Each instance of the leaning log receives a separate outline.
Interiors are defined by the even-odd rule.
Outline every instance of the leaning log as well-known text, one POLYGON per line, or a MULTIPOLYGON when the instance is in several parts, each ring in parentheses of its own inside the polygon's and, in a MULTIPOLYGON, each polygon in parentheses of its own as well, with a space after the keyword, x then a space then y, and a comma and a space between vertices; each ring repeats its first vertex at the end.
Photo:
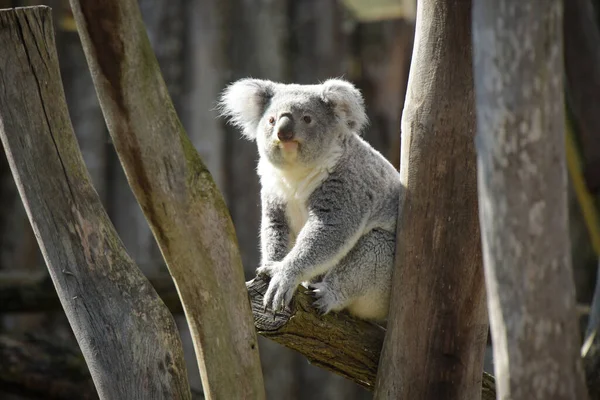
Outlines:
POLYGON ((175 111, 146 32, 137 0, 70 0, 71 6, 108 129, 131 188, 150 226, 178 290, 190 329, 205 392, 208 398, 229 399, 263 399, 265 394, 256 336, 234 228, 224 200, 207 169, 187 136, 175 111))
POLYGON ((150 284, 127 254, 92 185, 72 129, 60 77, 50 10, 47 6, 0 11, 0 136, 17 186, 57 293, 87 363, 100 398, 111 399, 160 398, 191 398, 179 335, 173 318, 150 284))

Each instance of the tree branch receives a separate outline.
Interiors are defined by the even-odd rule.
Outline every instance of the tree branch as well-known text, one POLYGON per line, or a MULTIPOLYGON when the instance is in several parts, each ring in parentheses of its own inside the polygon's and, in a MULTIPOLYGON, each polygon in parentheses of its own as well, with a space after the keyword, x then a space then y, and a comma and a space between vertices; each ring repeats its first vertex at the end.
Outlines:
POLYGON ((187 136, 176 114, 147 35, 136 0, 70 0, 71 6, 105 119, 116 150, 132 190, 147 219, 180 295, 193 340, 206 397, 222 399, 264 399, 265 393, 256 337, 234 228, 224 200, 208 171, 187 136))
MULTIPOLYGON (((302 354, 313 364, 349 379, 369 390, 374 390, 381 349, 386 331, 380 326, 354 318, 344 312, 320 316, 311 305, 313 300, 309 295, 303 293, 302 287, 296 294, 289 309, 275 315, 269 310, 263 310, 262 299, 268 287, 268 278, 257 277, 247 283, 254 315, 256 328, 259 334, 302 354)), ((495 400, 495 387, 494 378, 485 372, 481 380, 482 400, 495 400)))
POLYGON ((15 181, 62 305, 85 358, 100 397, 105 399, 138 398, 191 398, 180 339, 174 319, 147 280, 127 254, 92 185, 71 126, 58 66, 50 9, 46 6, 0 11, 0 135, 15 181))

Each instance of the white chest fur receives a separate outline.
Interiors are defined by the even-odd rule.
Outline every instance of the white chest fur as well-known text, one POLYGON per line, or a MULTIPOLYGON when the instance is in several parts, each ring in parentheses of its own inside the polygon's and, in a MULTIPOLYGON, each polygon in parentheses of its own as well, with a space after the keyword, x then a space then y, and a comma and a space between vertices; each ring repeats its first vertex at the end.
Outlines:
POLYGON ((326 162, 311 168, 303 168, 299 167, 284 169, 275 168, 272 164, 262 159, 259 161, 258 170, 263 188, 275 194, 283 200, 286 204, 286 213, 292 236, 294 240, 308 220, 309 215, 307 203, 310 196, 328 177, 335 166, 341 155, 341 151, 332 153, 326 162))
POLYGON ((290 225, 290 228, 293 238, 297 237, 298 234, 308 219, 308 209, 306 205, 306 201, 293 197, 288 199, 286 210, 286 214, 290 225))

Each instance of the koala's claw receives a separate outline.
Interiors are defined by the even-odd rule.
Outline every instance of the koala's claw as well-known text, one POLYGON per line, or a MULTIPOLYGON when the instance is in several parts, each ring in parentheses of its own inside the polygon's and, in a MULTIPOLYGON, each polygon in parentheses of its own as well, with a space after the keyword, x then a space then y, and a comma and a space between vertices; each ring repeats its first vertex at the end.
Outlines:
POLYGON ((325 315, 334 310, 338 308, 339 302, 333 293, 327 288, 326 284, 320 282, 313 284, 309 285, 310 293, 315 300, 313 303, 313 307, 317 310, 320 315, 325 315))
POLYGON ((273 275, 263 299, 263 304, 265 308, 270 307, 275 312, 284 310, 290 304, 296 289, 297 285, 295 281, 286 276, 283 273, 279 272, 273 275))
POLYGON ((276 274, 282 270, 281 262, 269 261, 271 262, 267 262, 260 267, 259 266, 256 270, 256 276, 271 277, 272 277, 276 274))

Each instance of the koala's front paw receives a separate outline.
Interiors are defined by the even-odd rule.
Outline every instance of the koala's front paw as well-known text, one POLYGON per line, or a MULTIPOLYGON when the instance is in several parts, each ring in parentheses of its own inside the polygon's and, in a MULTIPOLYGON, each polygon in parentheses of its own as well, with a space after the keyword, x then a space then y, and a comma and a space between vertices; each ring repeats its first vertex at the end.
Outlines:
POLYGON ((315 299, 313 306, 323 315, 327 314, 332 311, 338 311, 343 308, 341 303, 334 291, 329 288, 327 284, 322 282, 311 284, 308 287, 310 291, 309 294, 311 294, 315 299))
POLYGON ((256 269, 256 276, 264 276, 273 277, 278 270, 281 269, 280 266, 280 262, 271 261, 264 264, 260 267, 256 269))
POLYGON ((275 270, 269 283, 269 286, 264 296, 263 303, 264 307, 266 308, 270 307, 273 311, 278 311, 282 310, 289 305, 298 285, 296 277, 284 270, 275 270))

